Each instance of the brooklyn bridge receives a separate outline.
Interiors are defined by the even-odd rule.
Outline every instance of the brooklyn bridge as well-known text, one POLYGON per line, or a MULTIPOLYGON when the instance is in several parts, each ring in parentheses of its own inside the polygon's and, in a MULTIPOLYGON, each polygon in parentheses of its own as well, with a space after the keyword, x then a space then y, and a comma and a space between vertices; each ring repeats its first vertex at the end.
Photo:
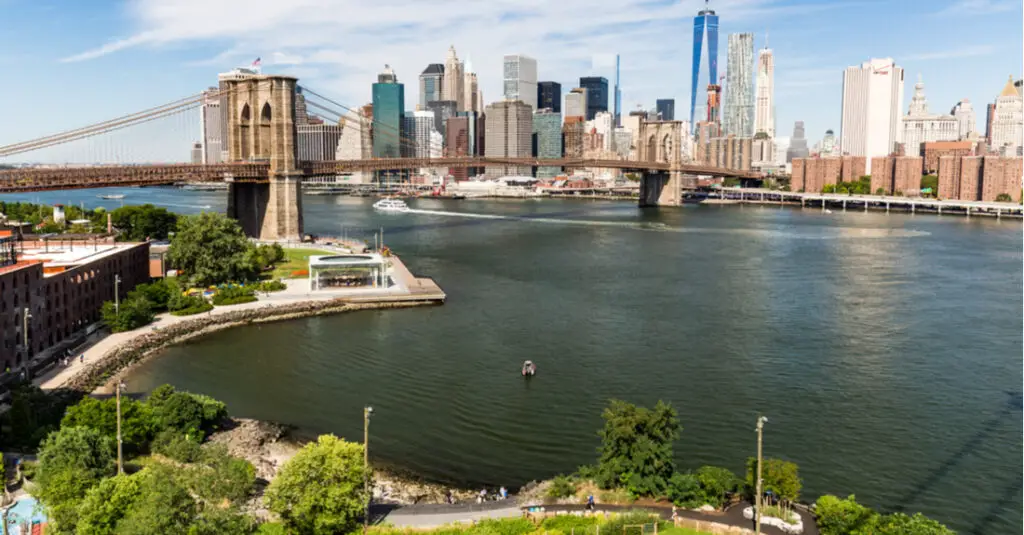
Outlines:
MULTIPOLYGON (((228 182, 228 215, 239 220, 248 235, 267 240, 300 238, 303 231, 300 183, 304 178, 352 173, 433 168, 541 167, 618 169, 641 174, 640 206, 674 205, 679 203, 684 175, 745 178, 760 178, 759 173, 689 164, 681 161, 682 123, 677 121, 641 121, 636 160, 619 160, 572 158, 543 159, 533 158, 466 156, 375 158, 344 160, 298 161, 295 110, 296 78, 276 75, 254 75, 225 82, 214 96, 223 98, 227 115, 224 143, 227 163, 207 164, 183 163, 139 163, 38 165, 0 170, 0 193, 221 181, 228 182)), ((100 137, 196 110, 209 95, 200 94, 92 125, 0 147, 0 159, 100 137)), ((373 122, 368 126, 374 136, 393 136, 399 144, 410 142, 401 135, 373 122)))

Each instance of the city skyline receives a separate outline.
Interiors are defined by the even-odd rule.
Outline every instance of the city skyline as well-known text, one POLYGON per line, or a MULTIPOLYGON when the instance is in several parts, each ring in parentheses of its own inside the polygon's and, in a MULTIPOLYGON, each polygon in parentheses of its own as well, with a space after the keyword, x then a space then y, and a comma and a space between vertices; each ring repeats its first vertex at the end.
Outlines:
MULTIPOLYGON (((0 23, 0 42, 15 52, 2 59, 7 72, 42 83, 42 90, 23 83, 5 87, 4 95, 25 104, 11 111, 10 123, 20 127, 0 130, 0 144, 106 119, 199 91, 211 84, 217 74, 261 56, 265 72, 287 73, 349 105, 359 106, 371 100, 369 85, 386 62, 410 85, 428 64, 443 62, 450 44, 472 59, 487 105, 502 94, 502 57, 521 52, 538 60, 538 79, 561 82, 564 88, 575 87, 580 76, 602 76, 613 81, 616 52, 622 57, 622 114, 626 115, 640 104, 649 109, 658 97, 688 101, 693 17, 705 3, 698 1, 675 3, 625 2, 593 20, 554 25, 548 18, 584 5, 580 2, 524 8, 501 4, 468 8, 450 34, 426 36, 422 28, 443 22, 442 13, 426 13, 412 4, 394 21, 382 22, 380 10, 325 0, 316 0, 296 13, 280 13, 278 8, 237 10, 257 32, 206 24, 207 9, 227 15, 238 6, 187 4, 163 11, 152 0, 142 0, 128 7, 118 2, 103 2, 87 10, 94 23, 70 33, 62 29, 86 11, 75 6, 56 12, 17 2, 0 23), (408 26, 399 37, 383 43, 375 38, 357 46, 352 39, 339 39, 336 29, 357 25, 408 26), (351 11, 351 21, 304 12, 337 5, 351 11), (79 101, 69 102, 56 88, 83 80, 79 101)), ((731 2, 723 0, 710 2, 720 18, 719 36, 742 31, 754 32, 756 50, 763 46, 765 29, 770 29, 776 64, 776 123, 781 127, 803 119, 810 139, 817 139, 826 129, 840 130, 842 70, 869 57, 893 57, 913 80, 921 73, 929 82, 929 100, 935 109, 948 109, 965 97, 981 106, 997 97, 1007 75, 1020 76, 1020 6, 1004 2, 909 2, 887 7, 887 17, 920 19, 934 25, 957 24, 976 31, 977 41, 964 45, 927 45, 896 36, 848 38, 828 29, 870 11, 844 4, 825 6, 783 2, 731 2), (824 39, 831 52, 818 52, 824 39)), ((728 72, 720 42, 718 75, 728 72)), ((979 113, 977 130, 983 130, 984 113, 979 113)), ((419 96, 407 95, 409 110, 419 96)), ((900 108, 906 112, 909 94, 900 108)), ((707 96, 698 91, 698 104, 707 96)))

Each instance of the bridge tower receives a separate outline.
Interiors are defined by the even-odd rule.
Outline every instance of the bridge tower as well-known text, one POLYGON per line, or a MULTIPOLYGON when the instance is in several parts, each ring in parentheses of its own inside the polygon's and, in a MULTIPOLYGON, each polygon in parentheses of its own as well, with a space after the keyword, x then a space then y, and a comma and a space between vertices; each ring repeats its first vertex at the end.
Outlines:
MULTIPOLYGON (((683 162, 681 152, 683 131, 681 121, 651 121, 641 120, 638 138, 639 142, 638 153, 639 160, 650 162, 667 163, 674 168, 683 162)), ((658 171, 650 170, 643 173, 639 200, 639 207, 666 205, 677 206, 681 202, 682 172, 678 170, 658 171)))
POLYGON ((223 112, 227 114, 228 162, 269 162, 268 181, 241 181, 228 176, 229 188, 227 215, 239 221, 246 235, 264 240, 301 239, 303 231, 302 207, 300 186, 302 173, 297 169, 295 110, 294 102, 297 78, 273 75, 242 75, 236 78, 221 80, 221 90, 226 90, 223 112))

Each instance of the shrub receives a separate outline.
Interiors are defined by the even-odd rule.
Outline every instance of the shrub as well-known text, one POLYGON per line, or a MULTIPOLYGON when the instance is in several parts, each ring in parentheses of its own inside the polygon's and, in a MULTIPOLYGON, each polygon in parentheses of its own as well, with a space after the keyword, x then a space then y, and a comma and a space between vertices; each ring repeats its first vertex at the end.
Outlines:
POLYGON ((633 510, 622 514, 614 515, 601 527, 601 532, 617 535, 626 534, 626 526, 634 526, 633 530, 636 530, 635 526, 660 522, 657 516, 648 511, 638 510, 633 510))
POLYGON ((547 491, 547 496, 553 498, 566 498, 574 496, 576 494, 577 488, 574 482, 564 475, 558 475, 551 482, 551 484, 547 491))
POLYGON ((144 297, 137 295, 122 302, 117 306, 112 302, 108 301, 102 305, 101 314, 104 322, 114 333, 133 330, 151 323, 155 318, 148 300, 144 297))
POLYGON ((697 508, 705 503, 700 483, 697 476, 691 473, 676 473, 669 479, 667 492, 667 496, 672 503, 679 507, 690 509, 697 508))
POLYGON ((516 518, 514 519, 493 519, 481 520, 474 526, 473 531, 479 530, 485 533, 495 535, 524 535, 535 531, 536 527, 530 519, 522 518, 516 518))
POLYGON ((673 443, 678 437, 682 428, 675 411, 669 404, 659 401, 652 410, 619 400, 612 400, 603 413, 605 424, 599 434, 602 438, 602 444, 599 450, 597 485, 604 489, 624 487, 634 496, 662 496, 674 470, 673 443))
POLYGON ((719 509, 724 506, 729 495, 737 490, 741 480, 731 471, 725 468, 712 466, 703 466, 697 470, 696 475, 701 488, 702 496, 703 501, 719 509))
POLYGON ((541 527, 546 530, 560 531, 564 533, 573 533, 586 532, 590 528, 596 526, 598 522, 598 516, 561 515, 547 518, 542 521, 541 527))
POLYGON ((762 505, 762 515, 781 519, 785 522, 791 524, 797 523, 797 520, 792 517, 796 514, 791 511, 793 510, 774 505, 762 505))
POLYGON ((261 292, 273 292, 285 290, 287 287, 284 283, 278 280, 272 280, 270 281, 263 281, 259 283, 256 287, 257 290, 261 292))
POLYGON ((184 310, 192 308, 199 308, 208 303, 203 297, 196 295, 186 295, 180 292, 174 292, 168 300, 167 308, 172 312, 184 310))
POLYGON ((186 436, 186 433, 175 429, 167 429, 158 434, 152 443, 152 449, 153 451, 182 463, 192 463, 199 459, 202 452, 198 438, 192 435, 186 436))
POLYGON ((213 309, 213 305, 203 300, 202 303, 183 309, 171 312, 172 315, 179 316, 187 316, 207 312, 213 309))
POLYGON ((218 290, 213 297, 213 304, 219 306, 223 306, 257 301, 253 289, 241 286, 232 286, 218 290))
POLYGON ((30 480, 34 478, 36 474, 38 467, 38 463, 35 461, 22 461, 20 468, 21 473, 23 477, 30 480))
POLYGON ((816 521, 821 535, 845 535, 849 533, 854 533, 866 526, 872 521, 876 513, 869 508, 857 503, 853 494, 844 500, 832 495, 823 495, 816 501, 815 508, 816 521))

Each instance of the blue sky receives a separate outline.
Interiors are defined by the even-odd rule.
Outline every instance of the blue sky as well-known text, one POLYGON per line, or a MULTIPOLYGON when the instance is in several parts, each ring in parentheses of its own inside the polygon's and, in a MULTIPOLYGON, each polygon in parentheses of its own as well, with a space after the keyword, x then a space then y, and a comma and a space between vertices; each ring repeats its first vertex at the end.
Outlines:
MULTIPOLYGON (((660 0, 288 0, 0 0, 0 67, 5 83, 0 84, 0 145, 97 122, 187 96, 216 83, 217 73, 262 57, 265 72, 297 75, 304 84, 349 106, 370 101, 370 86, 385 63, 391 64, 406 87, 406 107, 412 110, 418 98, 417 76, 429 62, 443 62, 449 45, 454 44, 461 59, 471 58, 487 103, 501 97, 502 54, 521 53, 538 58, 539 79, 562 82, 563 92, 588 75, 614 76, 614 54, 622 55, 623 108, 652 107, 656 98, 676 98, 677 118, 688 116, 693 16, 703 5, 703 0, 666 1, 660 0)), ((923 77, 931 110, 945 112, 965 96, 973 102, 983 131, 985 103, 993 101, 1010 74, 1019 79, 1022 69, 1022 9, 1020 0, 711 0, 720 17, 720 71, 726 68, 726 35, 735 32, 754 32, 756 48, 763 47, 766 31, 775 54, 777 135, 789 136, 794 120, 804 120, 812 144, 830 127, 839 133, 842 71, 871 57, 893 57, 906 71, 905 101, 909 101, 918 74, 923 77)), ((126 136, 124 142, 160 145, 150 152, 166 159, 187 159, 187 141, 199 120, 191 116, 177 121, 178 136, 126 136)))

